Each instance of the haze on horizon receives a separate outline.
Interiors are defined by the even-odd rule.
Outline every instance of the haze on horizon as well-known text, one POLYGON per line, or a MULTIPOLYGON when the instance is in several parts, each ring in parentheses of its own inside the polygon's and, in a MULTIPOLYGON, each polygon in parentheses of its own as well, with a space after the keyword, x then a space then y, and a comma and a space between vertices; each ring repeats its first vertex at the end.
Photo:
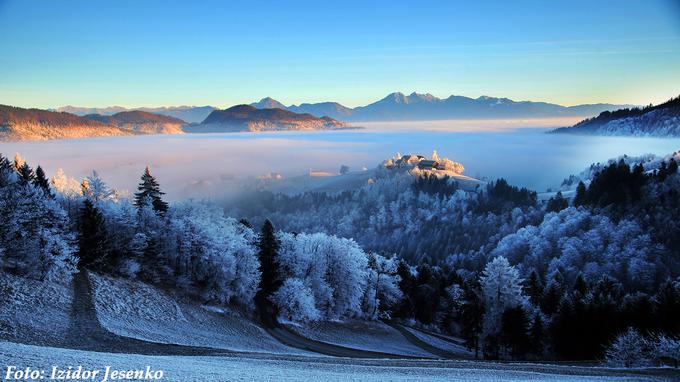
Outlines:
POLYGON ((485 95, 570 105, 599 102, 637 104, 658 103, 678 95, 680 56, 680 8, 674 0, 627 1, 511 2, 420 2, 417 7, 410 3, 379 2, 369 7, 354 0, 337 4, 306 1, 242 3, 201 2, 197 4, 168 1, 93 3, 83 1, 53 2, 0 0, 0 104, 47 108, 69 105, 100 107, 116 105, 127 107, 186 105, 210 105, 221 107, 253 102, 268 95, 288 105, 306 102, 336 101, 352 108, 372 102, 393 91, 430 93, 443 98, 453 94, 474 97, 485 95))

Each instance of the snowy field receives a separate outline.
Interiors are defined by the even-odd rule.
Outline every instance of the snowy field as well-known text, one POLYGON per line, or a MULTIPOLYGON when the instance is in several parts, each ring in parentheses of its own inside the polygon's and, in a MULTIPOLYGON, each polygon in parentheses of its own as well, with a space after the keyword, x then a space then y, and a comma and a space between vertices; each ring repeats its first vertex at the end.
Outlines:
POLYGON ((41 347, 0 342, 0 364, 51 370, 52 366, 64 367, 81 365, 86 369, 104 369, 106 365, 116 369, 145 369, 148 365, 154 370, 163 370, 163 381, 174 382, 267 381, 344 381, 523 381, 650 381, 667 379, 593 369, 585 372, 580 368, 562 367, 548 367, 527 365, 519 366, 470 362, 442 361, 359 360, 291 357, 247 358, 215 356, 209 357, 181 357, 128 355, 101 353, 41 347))
MULTIPOLYGON (((72 303, 74 299, 71 282, 67 280, 55 283, 39 282, 3 274, 0 280, 2 311, 0 317, 0 364, 5 368, 10 365, 50 370, 53 365, 63 368, 81 366, 87 369, 143 369, 149 366, 154 370, 163 370, 163 381, 345 381, 556 381, 624 380, 637 381, 672 379, 659 377, 653 378, 645 371, 616 370, 561 366, 463 361, 354 359, 329 357, 290 348, 279 343, 245 317, 236 312, 223 312, 214 307, 205 307, 168 295, 163 291, 142 283, 92 276, 97 318, 105 328, 117 334, 154 342, 204 346, 226 349, 224 354, 218 351, 213 356, 153 356, 85 351, 69 349, 70 343, 65 341, 71 326, 72 303), (244 351, 233 355, 226 350, 244 351)), ((298 332, 311 338, 354 348, 425 357, 432 356, 406 340, 394 329, 384 324, 349 321, 327 323, 315 327, 295 328, 298 332)), ((447 346, 431 336, 420 333, 419 338, 436 346, 447 346)), ((653 371, 654 375, 667 375, 662 372, 653 371)))
POLYGON ((69 329, 71 307, 73 296, 70 280, 59 279, 52 282, 42 282, 26 278, 14 276, 4 272, 0 272, 0 338, 29 343, 51 345, 60 342, 66 336, 69 329))
POLYGON ((248 133, 148 136, 79 139, 57 141, 0 143, 0 152, 11 157, 18 151, 32 166, 39 164, 52 176, 60 166, 70 176, 81 179, 94 169, 114 188, 133 190, 144 167, 149 164, 171 200, 193 197, 221 198, 235 192, 243 182, 272 172, 282 174, 284 179, 319 171, 334 173, 344 164, 355 170, 374 168, 384 159, 393 157, 396 152, 430 155, 433 150, 438 150, 439 154, 464 164, 466 175, 478 178, 504 177, 514 184, 540 190, 559 185, 569 174, 578 173, 593 162, 604 161, 623 154, 638 155, 646 153, 667 154, 680 148, 680 139, 601 137, 545 134, 546 129, 536 128, 517 129, 525 125, 515 125, 508 127, 470 130, 453 128, 445 122, 434 124, 413 122, 407 125, 375 124, 363 131, 248 133))
POLYGON ((128 280, 90 274, 93 282, 95 304, 99 321, 104 328, 118 335, 154 342, 209 347, 241 352, 256 352, 286 354, 311 354, 304 351, 284 346, 268 335, 265 331, 239 312, 192 303, 188 297, 171 297, 161 290, 148 284, 128 280))

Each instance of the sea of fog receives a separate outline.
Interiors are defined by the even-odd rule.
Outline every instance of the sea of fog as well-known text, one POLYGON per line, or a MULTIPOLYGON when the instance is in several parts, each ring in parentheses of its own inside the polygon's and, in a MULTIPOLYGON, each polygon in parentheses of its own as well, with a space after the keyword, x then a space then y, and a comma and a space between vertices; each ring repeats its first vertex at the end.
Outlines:
POLYGON ((337 172, 341 165, 347 165, 353 170, 376 167, 382 160, 393 156, 396 152, 429 155, 436 149, 441 156, 463 163, 469 176, 491 179, 503 177, 512 183, 540 191, 559 185, 564 178, 583 169, 592 163, 626 154, 635 155, 650 153, 665 155, 680 149, 680 139, 598 137, 546 134, 546 128, 519 128, 515 125, 476 126, 459 122, 366 124, 366 129, 325 132, 291 132, 200 134, 115 137, 33 142, 0 143, 0 153, 10 157, 18 152, 32 166, 41 165, 50 177, 60 167, 70 176, 81 179, 94 169, 114 188, 134 190, 144 167, 148 164, 171 200, 193 197, 200 198, 219 198, 236 191, 240 182, 273 172, 288 177, 300 176, 312 171, 337 172))

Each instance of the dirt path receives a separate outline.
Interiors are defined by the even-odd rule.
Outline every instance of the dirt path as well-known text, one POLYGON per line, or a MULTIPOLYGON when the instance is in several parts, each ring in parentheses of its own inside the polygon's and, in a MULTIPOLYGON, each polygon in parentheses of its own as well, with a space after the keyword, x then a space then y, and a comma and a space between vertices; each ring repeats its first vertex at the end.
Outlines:
POLYGON ((67 346, 74 349, 104 352, 155 355, 206 355, 215 354, 234 355, 238 353, 221 349, 158 343, 131 338, 117 335, 103 328, 98 320, 94 303, 92 288, 87 271, 82 270, 78 273, 74 274, 72 283, 74 293, 71 314, 71 323, 66 341, 67 346))
POLYGON ((420 357, 413 357, 394 354, 356 349, 314 340, 301 336, 285 326, 278 325, 275 327, 265 327, 265 329, 270 335, 283 344, 292 347, 317 353, 335 357, 360 358, 389 359, 415 359, 420 357))
POLYGON ((459 354, 454 353, 443 349, 438 348, 427 343, 416 336, 408 330, 401 325, 395 322, 388 321, 386 324, 398 331, 413 345, 418 347, 443 359, 473 359, 463 357, 459 354))

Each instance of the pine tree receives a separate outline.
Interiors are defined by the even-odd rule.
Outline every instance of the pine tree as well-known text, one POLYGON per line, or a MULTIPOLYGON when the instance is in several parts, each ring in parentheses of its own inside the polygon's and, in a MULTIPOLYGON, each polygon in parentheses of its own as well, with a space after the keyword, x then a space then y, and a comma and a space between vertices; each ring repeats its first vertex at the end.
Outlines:
POLYGON ((524 310, 521 306, 516 306, 505 310, 502 315, 500 337, 502 343, 509 352, 512 357, 516 359, 524 356, 527 352, 529 348, 528 323, 528 319, 524 310))
POLYGON ((261 276, 259 288, 255 298, 263 320, 271 320, 276 313, 276 309, 269 299, 278 289, 281 285, 281 281, 278 268, 278 252, 280 244, 278 240, 272 222, 267 219, 263 224, 258 244, 259 251, 258 256, 260 263, 260 268, 261 276))
POLYGON ((529 348, 532 353, 537 355, 541 355, 544 349, 543 344, 544 332, 544 328, 542 319, 540 313, 536 313, 534 320, 530 329, 529 338, 529 348))
POLYGON ((580 181, 577 187, 576 191, 576 195, 573 201, 573 205, 575 206, 579 206, 584 205, 587 203, 588 199, 587 194, 587 190, 585 184, 581 181, 580 181))
POLYGON ((27 163, 23 163, 19 169, 18 171, 19 177, 19 182, 22 184, 33 184, 35 181, 35 175, 33 171, 27 163))
POLYGON ((484 305, 480 296, 479 285, 475 283, 473 284, 466 284, 464 290, 464 302, 461 307, 461 333, 466 345, 469 350, 475 350, 475 358, 478 358, 479 346, 479 340, 483 327, 484 305))
POLYGON ((99 210, 89 199, 85 199, 80 212, 80 219, 78 239, 79 246, 78 255, 80 259, 79 266, 95 269, 103 269, 109 265, 109 248, 103 215, 99 210))
POLYGON ((34 185, 39 188, 42 189, 46 196, 53 196, 49 185, 49 181, 40 165, 36 169, 35 174, 34 185))
POLYGON ((678 165, 674 158, 671 158, 667 169, 669 175, 672 175, 677 173, 678 171, 678 165))
POLYGON ((546 210, 549 212, 558 212, 568 207, 568 202, 562 194, 560 190, 556 195, 550 198, 547 203, 546 210))
POLYGON ((160 214, 164 214, 168 208, 168 204, 161 199, 164 194, 160 189, 159 183, 156 180, 150 173, 149 167, 147 166, 141 178, 141 182, 138 187, 138 191, 135 195, 135 206, 139 209, 145 204, 145 200, 149 199, 155 211, 160 214))
POLYGON ((525 283, 526 284, 524 290, 529 298, 532 304, 536 306, 540 306, 540 302, 543 292, 543 286, 540 277, 536 271, 537 270, 533 270, 528 278, 525 283))

